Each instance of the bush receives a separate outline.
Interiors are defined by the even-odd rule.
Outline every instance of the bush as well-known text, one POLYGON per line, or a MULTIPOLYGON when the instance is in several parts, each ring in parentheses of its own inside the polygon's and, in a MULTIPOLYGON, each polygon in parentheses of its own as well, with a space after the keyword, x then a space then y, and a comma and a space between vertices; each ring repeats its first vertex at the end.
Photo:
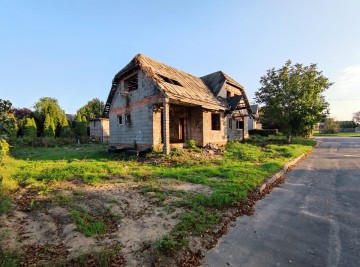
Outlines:
POLYGON ((6 140, 0 138, 0 159, 1 159, 6 156, 9 152, 10 148, 10 146, 7 142, 6 140))
POLYGON ((196 149, 197 147, 197 141, 193 140, 187 140, 186 143, 186 147, 190 149, 196 149))
MULTIPOLYGON (((11 139, 11 144, 15 146, 24 147, 52 147, 61 146, 72 145, 77 144, 77 140, 75 138, 65 137, 58 138, 50 137, 38 137, 32 138, 24 136, 24 137, 15 138, 11 139)), ((85 143, 88 143, 88 139, 84 137, 79 141, 85 141, 85 143)))
POLYGON ((270 135, 274 135, 278 134, 278 129, 251 129, 253 130, 249 130, 249 135, 257 135, 264 136, 268 137, 270 135))

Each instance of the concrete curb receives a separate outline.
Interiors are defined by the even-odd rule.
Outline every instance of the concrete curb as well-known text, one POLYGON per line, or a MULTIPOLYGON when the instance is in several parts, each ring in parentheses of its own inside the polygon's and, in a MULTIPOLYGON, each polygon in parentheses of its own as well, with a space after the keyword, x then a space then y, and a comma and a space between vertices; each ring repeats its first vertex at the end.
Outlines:
POLYGON ((267 187, 271 185, 278 179, 285 175, 289 168, 293 166, 310 153, 312 152, 312 150, 316 148, 319 144, 319 142, 317 142, 317 143, 309 152, 298 157, 293 160, 286 163, 284 165, 281 169, 281 170, 274 174, 269 178, 265 180, 266 181, 257 188, 259 188, 259 192, 262 193, 266 188, 267 187))

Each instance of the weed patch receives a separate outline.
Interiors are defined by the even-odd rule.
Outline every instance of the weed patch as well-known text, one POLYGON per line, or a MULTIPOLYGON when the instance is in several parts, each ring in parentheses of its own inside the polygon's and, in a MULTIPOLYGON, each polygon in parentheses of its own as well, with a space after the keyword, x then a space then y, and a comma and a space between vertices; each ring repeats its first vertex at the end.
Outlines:
POLYGON ((6 213, 10 211, 12 206, 12 203, 10 198, 6 195, 0 194, 0 214, 6 213))
POLYGON ((105 234, 106 230, 106 226, 104 221, 102 219, 98 219, 94 216, 84 211, 81 211, 75 209, 71 211, 71 217, 74 221, 79 231, 87 237, 92 237, 96 235, 101 235, 105 234))
POLYGON ((0 248, 0 267, 16 267, 20 266, 20 265, 22 258, 21 254, 17 251, 11 251, 1 250, 0 248))

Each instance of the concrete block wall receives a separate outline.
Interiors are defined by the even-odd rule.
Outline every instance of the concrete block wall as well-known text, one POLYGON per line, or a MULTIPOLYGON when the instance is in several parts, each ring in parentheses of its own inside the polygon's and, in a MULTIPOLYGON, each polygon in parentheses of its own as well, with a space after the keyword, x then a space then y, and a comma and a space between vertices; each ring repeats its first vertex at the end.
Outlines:
POLYGON ((208 111, 210 112, 203 112, 203 145, 210 143, 222 145, 227 143, 227 122, 226 115, 224 118, 224 112, 220 112, 220 130, 212 130, 212 121, 211 116, 212 112, 208 111))
POLYGON ((161 145, 162 141, 162 136, 161 129, 162 131, 161 122, 161 116, 162 110, 158 110, 160 111, 154 111, 153 114, 152 122, 153 126, 153 132, 152 137, 153 135, 153 142, 152 140, 154 147, 157 146, 158 146, 158 150, 162 149, 163 148, 158 145, 161 145))
MULTIPOLYGON (((236 120, 232 119, 232 126, 231 130, 228 126, 228 130, 227 132, 228 136, 228 140, 242 140, 242 130, 240 129, 236 129, 236 120)), ((249 117, 244 117, 244 124, 245 138, 248 138, 249 134, 248 133, 248 123, 249 117)), ((231 117, 229 114, 228 119, 228 121, 231 117)), ((228 124, 229 126, 229 123, 228 124)))
POLYGON ((189 141, 191 139, 196 141, 200 146, 204 146, 203 133, 203 111, 201 107, 194 107, 189 110, 188 121, 188 127, 187 131, 188 133, 188 137, 189 141))
POLYGON ((135 143, 139 149, 151 147, 153 144, 153 105, 162 101, 158 89, 151 79, 146 76, 144 72, 140 71, 137 73, 138 77, 138 89, 128 93, 129 103, 127 106, 126 94, 124 94, 124 81, 126 78, 121 81, 115 95, 111 105, 109 114, 110 124, 110 130, 111 134, 110 139, 110 145, 118 147, 134 146, 135 143), (131 114, 131 122, 128 126, 125 121, 125 114, 131 114), (122 124, 118 124, 118 116, 122 116, 122 124))
POLYGON ((105 142, 109 141, 110 134, 109 125, 109 120, 107 119, 100 119, 102 120, 98 120, 90 121, 89 123, 90 133, 90 137, 94 137, 96 141, 101 141, 105 142))

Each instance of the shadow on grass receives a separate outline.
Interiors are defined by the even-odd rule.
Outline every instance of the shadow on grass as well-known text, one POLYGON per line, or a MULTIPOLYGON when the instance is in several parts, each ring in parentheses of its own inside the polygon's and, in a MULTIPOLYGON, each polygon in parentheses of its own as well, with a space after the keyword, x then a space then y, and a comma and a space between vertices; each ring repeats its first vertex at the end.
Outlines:
POLYGON ((13 147, 10 152, 11 156, 16 159, 37 161, 35 160, 48 160, 52 161, 65 160, 71 161, 76 160, 89 160, 106 161, 119 159, 124 160, 129 160, 134 158, 129 156, 128 156, 123 153, 110 153, 107 151, 108 147, 103 145, 80 145, 78 146, 72 146, 54 147, 46 148, 40 147, 36 148, 30 147, 13 147))

